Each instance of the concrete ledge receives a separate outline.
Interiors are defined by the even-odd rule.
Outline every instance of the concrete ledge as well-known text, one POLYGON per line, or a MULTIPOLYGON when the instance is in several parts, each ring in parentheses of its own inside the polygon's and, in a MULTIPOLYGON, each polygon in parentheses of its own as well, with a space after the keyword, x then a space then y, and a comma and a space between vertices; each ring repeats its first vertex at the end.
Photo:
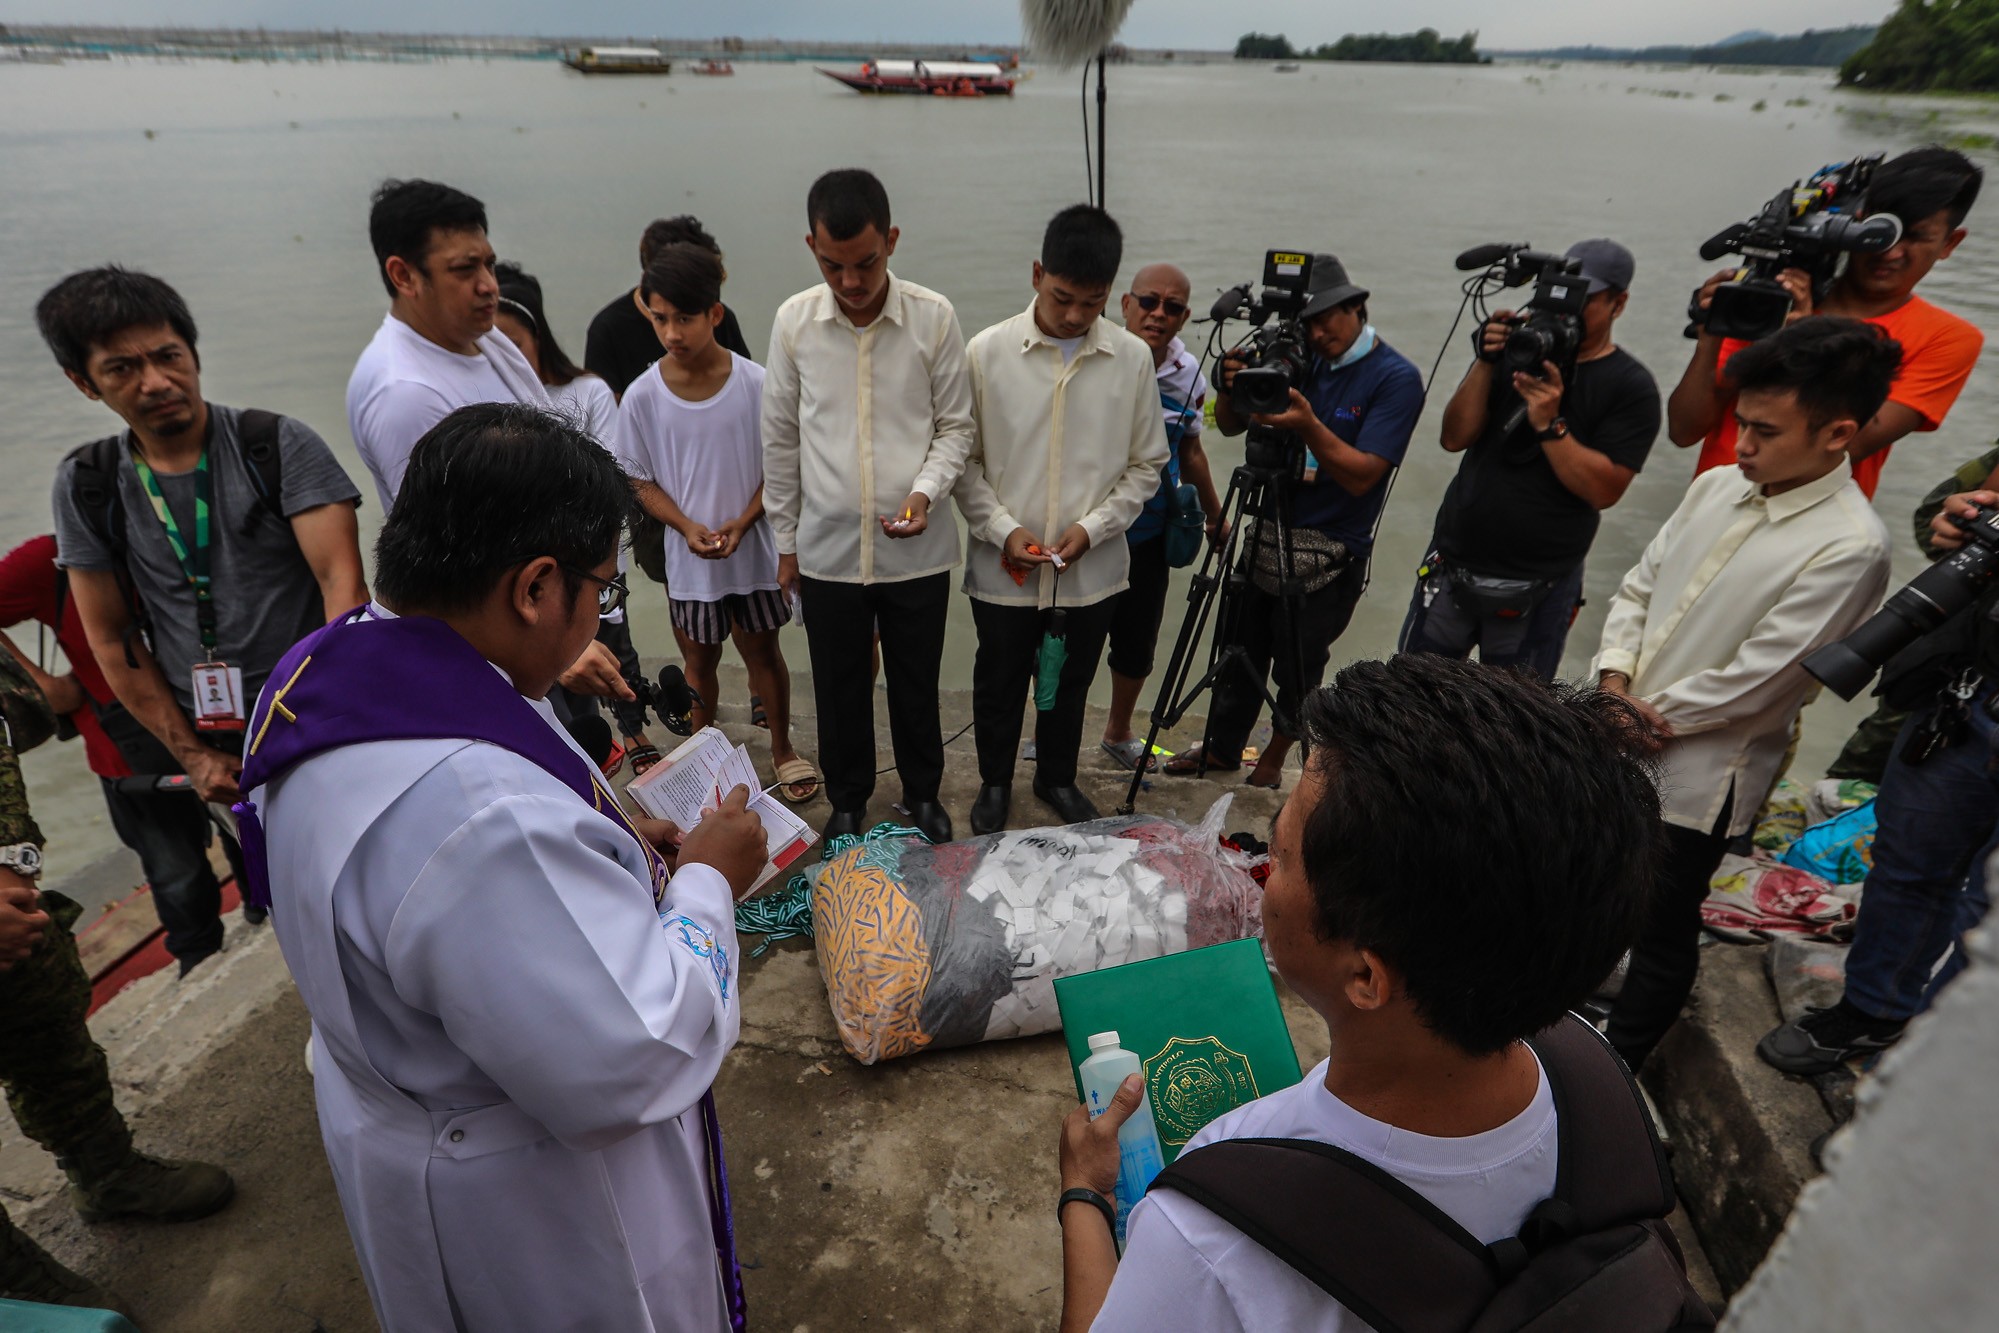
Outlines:
POLYGON ((1817 1174, 1808 1145, 1833 1124, 1811 1084, 1784 1075, 1763 1064, 1753 1051, 1756 1041, 1780 1020, 1775 998, 1763 969, 1761 948, 1716 943, 1703 948, 1700 977, 1687 1010, 1645 1066, 1644 1081, 1677 1139, 1673 1165, 1681 1200, 1724 1292, 1732 1293, 1746 1282, 1781 1230, 1804 1184, 1817 1174))

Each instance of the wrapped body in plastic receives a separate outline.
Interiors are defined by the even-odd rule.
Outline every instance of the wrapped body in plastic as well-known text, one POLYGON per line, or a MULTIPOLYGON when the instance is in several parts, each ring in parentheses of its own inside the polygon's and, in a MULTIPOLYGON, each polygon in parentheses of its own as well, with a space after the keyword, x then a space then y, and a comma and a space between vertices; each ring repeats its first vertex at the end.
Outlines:
POLYGON ((933 847, 918 838, 885 838, 850 848, 824 864, 813 884, 813 909, 818 957, 842 1043, 855 1059, 870 1064, 923 1050, 1054 1031, 1061 1025, 1052 987, 1055 978, 1260 934, 1260 889, 1248 873, 1249 859, 1218 842, 1229 801, 1224 796, 1197 826, 1158 816, 1118 816, 1065 827, 1007 832, 933 847))

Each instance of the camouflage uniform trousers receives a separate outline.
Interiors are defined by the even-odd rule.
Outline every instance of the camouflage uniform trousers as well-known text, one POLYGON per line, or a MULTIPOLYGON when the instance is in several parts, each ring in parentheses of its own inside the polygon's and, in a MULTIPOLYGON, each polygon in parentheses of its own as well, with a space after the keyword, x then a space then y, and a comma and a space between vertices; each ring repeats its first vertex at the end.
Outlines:
MULTIPOLYGON (((86 1029, 92 986, 82 967, 71 930, 82 909, 61 893, 43 892, 40 904, 52 919, 34 953, 0 974, 0 1083, 22 1132, 61 1156, 112 1124, 123 1124, 114 1106, 106 1056, 86 1029)), ((13 750, 0 740, 0 845, 42 841, 29 810, 25 786, 13 750)))

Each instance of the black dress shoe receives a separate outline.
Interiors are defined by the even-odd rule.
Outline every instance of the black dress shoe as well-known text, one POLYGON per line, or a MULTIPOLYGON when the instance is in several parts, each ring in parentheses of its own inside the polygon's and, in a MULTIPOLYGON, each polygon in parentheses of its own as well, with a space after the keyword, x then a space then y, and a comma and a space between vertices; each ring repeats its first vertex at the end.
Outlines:
POLYGON ((981 836, 1003 830, 1007 821, 1010 805, 1011 788, 1005 785, 983 785, 970 810, 970 822, 973 835, 981 836))
POLYGON ((822 829, 822 856, 831 854, 831 845, 834 838, 861 834, 865 811, 843 811, 835 810, 822 829))
POLYGON ((1046 786, 1037 781, 1034 785, 1034 792, 1037 797, 1056 810, 1064 824, 1080 823, 1100 818, 1100 813, 1087 796, 1074 786, 1046 786))
POLYGON ((910 820, 933 845, 951 842, 954 836, 953 824, 947 810, 935 800, 906 803, 910 820))

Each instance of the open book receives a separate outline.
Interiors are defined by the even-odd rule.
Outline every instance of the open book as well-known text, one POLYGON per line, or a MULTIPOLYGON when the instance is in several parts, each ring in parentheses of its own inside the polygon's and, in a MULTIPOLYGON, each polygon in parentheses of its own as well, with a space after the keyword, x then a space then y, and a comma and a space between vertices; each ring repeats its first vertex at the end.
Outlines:
POLYGON ((724 733, 711 725, 694 734, 641 776, 630 783, 626 791, 652 817, 671 821, 684 832, 690 830, 734 788, 743 785, 753 794, 748 808, 763 821, 767 836, 768 860, 751 891, 759 890, 774 877, 792 867, 819 838, 773 792, 759 794, 761 783, 745 746, 732 744, 724 733))

